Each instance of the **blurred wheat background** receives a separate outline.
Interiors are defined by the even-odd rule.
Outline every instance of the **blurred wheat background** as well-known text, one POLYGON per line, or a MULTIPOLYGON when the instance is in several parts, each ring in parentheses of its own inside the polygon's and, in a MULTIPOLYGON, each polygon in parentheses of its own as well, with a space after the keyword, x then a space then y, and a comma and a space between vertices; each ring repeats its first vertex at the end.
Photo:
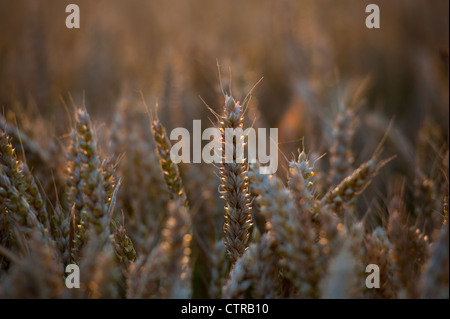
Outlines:
POLYGON ((217 298, 221 297, 282 298, 448 298, 448 280, 449 1, 432 1, 271 1, 178 1, 33 1, 0 1, 0 176, 0 296, 16 298, 217 298), (166 157, 169 144, 165 133, 176 127, 192 128, 192 119, 201 119, 203 127, 238 125, 279 129, 279 169, 275 177, 260 176, 248 165, 229 167, 198 164, 174 164, 166 157), (80 265, 82 286, 79 290, 64 288, 64 267, 71 262, 80 265), (380 265, 382 287, 376 291, 364 288, 365 265, 372 263, 380 265), (365 6, 372 2, 380 5, 381 29, 365 28, 365 6), (67 29, 65 7, 72 2, 80 5, 81 29, 67 29), (263 76, 263 80, 254 88, 247 112, 240 115, 237 105, 263 76), (202 99, 222 117, 218 123, 202 99), (236 100, 224 100, 222 88, 236 100), (150 121, 147 109, 159 116, 150 121), (238 122, 230 120, 231 113, 238 113, 238 122))

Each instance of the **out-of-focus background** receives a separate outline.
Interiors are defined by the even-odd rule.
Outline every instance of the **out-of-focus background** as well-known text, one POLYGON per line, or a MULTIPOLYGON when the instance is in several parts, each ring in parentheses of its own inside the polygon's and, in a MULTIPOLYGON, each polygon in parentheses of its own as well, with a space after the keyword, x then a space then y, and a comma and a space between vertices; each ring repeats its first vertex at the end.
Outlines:
MULTIPOLYGON (((448 149, 449 105, 448 76, 449 21, 447 0, 423 1, 419 0, 375 1, 287 0, 167 1, 92 1, 20 0, 0 2, 0 105, 3 113, 14 112, 18 119, 23 114, 38 115, 54 124, 53 136, 66 135, 69 118, 64 104, 70 104, 70 96, 77 105, 85 104, 100 130, 111 123, 118 102, 125 97, 141 104, 141 91, 150 107, 158 101, 160 118, 169 129, 178 126, 191 127, 193 119, 213 118, 199 97, 218 111, 223 101, 216 63, 220 64, 223 87, 241 101, 256 82, 263 78, 253 91, 249 111, 249 123, 264 127, 279 127, 281 151, 290 159, 301 143, 299 139, 303 137, 306 150, 318 156, 329 151, 333 122, 341 104, 354 109, 358 123, 353 144, 356 164, 368 159, 393 119, 394 124, 385 147, 386 156, 398 155, 385 174, 411 174, 419 158, 429 165, 427 175, 436 169, 443 144, 448 149), (81 29, 67 29, 65 9, 68 3, 77 3, 81 11, 81 29), (366 29, 366 5, 373 2, 380 6, 381 29, 366 29)), ((327 155, 317 165, 327 166, 327 155)), ((286 162, 281 160, 280 165, 286 167, 286 162)))

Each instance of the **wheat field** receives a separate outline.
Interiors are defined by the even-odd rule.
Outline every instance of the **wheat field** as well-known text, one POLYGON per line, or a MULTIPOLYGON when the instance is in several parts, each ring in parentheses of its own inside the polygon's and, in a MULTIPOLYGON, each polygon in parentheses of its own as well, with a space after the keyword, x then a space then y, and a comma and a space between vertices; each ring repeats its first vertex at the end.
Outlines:
POLYGON ((0 298, 71 298, 186 299, 196 298, 311 299, 385 299, 449 299, 449 179, 448 1, 436 1, 426 6, 423 1, 376 1, 381 9, 381 30, 370 30, 365 27, 365 3, 343 0, 338 8, 333 1, 128 1, 75 1, 81 9, 81 28, 73 31, 64 27, 66 1, 23 1, 0 2, 0 298), (259 163, 233 161, 229 163, 175 163, 170 156, 172 128, 181 127, 191 131, 194 119, 202 120, 202 128, 218 128, 223 146, 227 128, 278 128, 278 169, 275 174, 261 174, 259 163), (80 276, 79 288, 67 287, 67 265, 77 265, 80 276), (377 265, 380 285, 374 289, 367 285, 367 265, 377 265))

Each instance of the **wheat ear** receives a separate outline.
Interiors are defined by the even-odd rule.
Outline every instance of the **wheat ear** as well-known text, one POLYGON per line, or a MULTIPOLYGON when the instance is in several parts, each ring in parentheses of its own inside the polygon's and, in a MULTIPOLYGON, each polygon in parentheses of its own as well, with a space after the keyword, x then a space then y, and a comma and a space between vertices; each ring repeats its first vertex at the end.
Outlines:
POLYGON ((108 237, 110 232, 109 226, 110 218, 108 211, 105 188, 104 187, 104 180, 102 174, 100 160, 97 153, 97 148, 89 116, 86 110, 80 109, 77 114, 77 120, 78 148, 79 146, 78 154, 80 161, 80 175, 82 182, 82 195, 83 201, 82 216, 85 215, 88 223, 94 227, 95 231, 105 237, 108 237))
MULTIPOLYGON (((258 165, 252 165, 249 174, 251 180, 255 181, 259 180, 259 194, 256 200, 260 206, 261 214, 264 215, 270 224, 269 228, 274 234, 277 245, 277 251, 281 258, 280 265, 286 269, 286 276, 294 285, 298 290, 301 296, 305 298, 314 298, 318 296, 318 284, 322 271, 322 267, 320 259, 321 253, 320 243, 316 243, 316 235, 312 223, 310 214, 307 207, 298 207, 291 192, 286 188, 281 180, 276 176, 259 175, 258 165)), ((303 202, 307 202, 307 197, 303 202)))
POLYGON ((277 270, 275 266, 277 263, 277 255, 275 251, 275 240, 272 234, 269 232, 266 233, 256 242, 251 243, 248 248, 235 264, 230 274, 230 278, 223 290, 222 297, 229 299, 244 298, 249 297, 261 299, 262 298, 277 298, 277 270))
POLYGON ((171 193, 171 199, 176 200, 174 199, 181 198, 184 202, 187 207, 187 200, 186 196, 180 175, 178 165, 172 161, 170 154, 171 147, 171 143, 167 135, 165 128, 157 117, 153 121, 151 126, 154 139, 156 146, 157 153, 159 158, 160 166, 163 173, 166 184, 171 193))
POLYGON ((420 296, 423 298, 430 298, 449 299, 449 228, 448 224, 441 227, 437 240, 432 245, 430 257, 426 265, 420 281, 420 296))
POLYGON ((251 210, 249 197, 248 182, 245 160, 241 162, 236 161, 238 144, 244 141, 234 141, 228 144, 226 135, 230 133, 227 129, 238 130, 243 128, 243 107, 231 97, 227 95, 225 97, 224 113, 220 120, 220 127, 222 138, 222 150, 224 157, 220 168, 222 197, 226 202, 225 209, 224 236, 224 244, 232 264, 234 264, 246 249, 249 236, 249 230, 252 225, 250 210, 251 210), (233 158, 232 162, 226 164, 225 157, 225 153, 228 148, 232 148, 233 158))
POLYGON ((338 185, 343 179, 351 174, 352 170, 352 166, 354 159, 353 154, 351 149, 351 145, 354 133, 354 125, 355 119, 354 114, 351 110, 347 109, 340 112, 335 119, 333 127, 333 143, 330 150, 331 157, 330 158, 330 164, 331 168, 330 173, 330 181, 331 185, 338 185))
POLYGON ((384 165, 392 159, 390 159, 379 161, 375 155, 372 159, 362 164, 350 175, 345 178, 339 185, 327 192, 321 201, 322 205, 328 206, 342 218, 345 207, 351 200, 363 192, 384 165))

